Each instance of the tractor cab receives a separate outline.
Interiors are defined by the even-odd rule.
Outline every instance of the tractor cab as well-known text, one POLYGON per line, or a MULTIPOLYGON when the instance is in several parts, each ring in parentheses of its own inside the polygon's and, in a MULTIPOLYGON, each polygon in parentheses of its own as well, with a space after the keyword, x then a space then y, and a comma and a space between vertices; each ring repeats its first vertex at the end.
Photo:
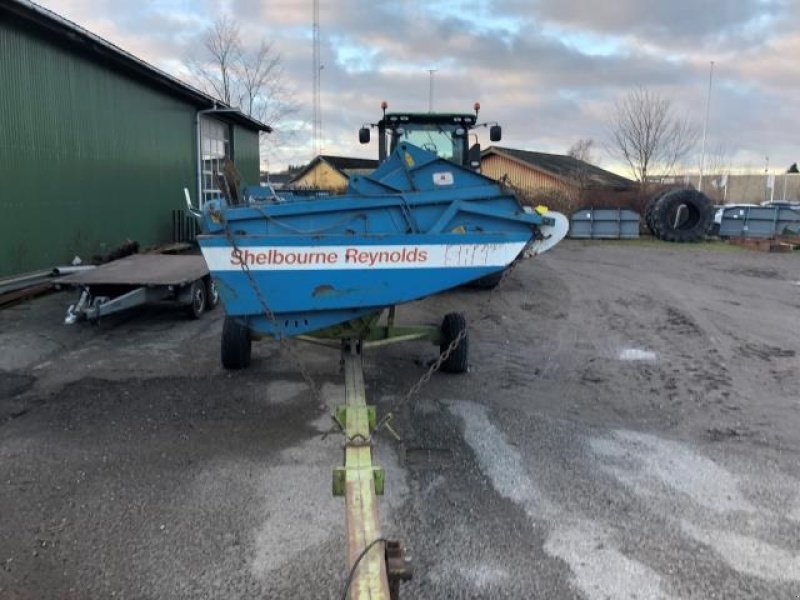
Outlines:
MULTIPOLYGON (((399 142, 407 142, 431 152, 442 158, 476 171, 480 169, 480 146, 475 135, 474 143, 470 146, 470 131, 476 127, 489 126, 487 123, 477 124, 480 103, 475 103, 473 113, 386 113, 387 103, 382 102, 383 118, 376 124, 366 125, 359 130, 359 142, 365 144, 370 142, 370 127, 378 127, 378 158, 382 163, 395 149, 399 142)), ((490 125, 490 136, 492 142, 500 141, 502 133, 499 125, 495 123, 490 125)))

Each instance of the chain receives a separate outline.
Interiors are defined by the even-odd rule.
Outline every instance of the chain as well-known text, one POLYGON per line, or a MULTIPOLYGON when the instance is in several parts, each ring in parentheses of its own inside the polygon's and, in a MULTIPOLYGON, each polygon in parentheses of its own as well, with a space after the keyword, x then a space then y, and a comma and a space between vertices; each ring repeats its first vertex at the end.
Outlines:
POLYGON ((429 368, 411 388, 406 393, 402 401, 404 403, 408 401, 421 390, 421 388, 429 382, 433 374, 440 370, 441 366, 445 363, 460 344, 466 337, 467 333, 467 328, 460 330, 456 337, 431 365, 429 368))
MULTIPOLYGON (((457 336, 430 366, 428 370, 411 386, 402 399, 394 403, 383 417, 376 423, 375 434, 382 429, 387 429, 396 440, 401 441, 400 437, 391 426, 394 413, 400 406, 409 402, 430 380, 434 373, 438 371, 468 334, 466 328, 459 332, 457 336)), ((518 258, 509 265, 502 273, 498 282, 490 293, 492 299, 505 280, 512 274, 526 256, 535 239, 531 239, 520 253, 518 258)), ((500 181, 501 189, 507 190, 516 195, 522 192, 512 184, 505 175, 500 181)))
POLYGON ((520 254, 518 258, 513 261, 502 273, 500 278, 497 283, 490 292, 490 298, 494 298, 498 290, 503 282, 508 279, 515 269, 522 263, 524 258, 526 258, 527 252, 534 241, 533 239, 528 242, 520 254))
POLYGON ((401 406, 409 402, 430 380, 433 376, 449 358, 467 336, 468 328, 463 328, 458 334, 418 380, 414 383, 400 400, 395 402, 378 422, 373 433, 377 433, 386 428, 396 440, 401 441, 400 437, 392 427, 391 422, 394 416, 394 412, 401 406))
MULTIPOLYGON (((247 278, 265 315, 272 325, 279 342, 280 347, 285 350, 293 361, 311 392, 314 399, 322 410, 327 407, 322 397, 319 388, 304 363, 297 354, 294 348, 283 334, 282 329, 274 312, 270 309, 266 299, 257 284, 246 260, 240 260, 241 270, 247 278)), ((234 251, 241 256, 241 252, 231 231, 226 220, 224 231, 226 236, 234 251)))

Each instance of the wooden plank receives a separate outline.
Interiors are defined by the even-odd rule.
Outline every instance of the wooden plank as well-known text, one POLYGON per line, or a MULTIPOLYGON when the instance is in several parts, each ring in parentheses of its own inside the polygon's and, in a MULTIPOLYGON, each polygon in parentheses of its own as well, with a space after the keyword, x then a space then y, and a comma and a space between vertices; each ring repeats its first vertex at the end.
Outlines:
POLYGON ((797 248, 795 244, 787 242, 783 238, 771 239, 760 238, 756 239, 750 238, 730 238, 729 243, 741 246, 751 250, 774 253, 786 253, 794 251, 797 248))
POLYGON ((175 254, 184 253, 191 250, 193 248, 192 244, 185 242, 173 242, 159 245, 145 249, 142 253, 153 254, 175 254))
POLYGON ((784 243, 788 243, 793 245, 800 246, 800 235, 778 235, 775 240, 784 243))
POLYGON ((794 244, 787 243, 783 242, 775 242, 771 244, 769 251, 773 253, 789 253, 794 251, 796 247, 794 244))
POLYGON ((78 285, 183 285, 201 278, 209 273, 204 258, 200 255, 135 254, 97 267, 91 270, 66 276, 58 280, 59 284, 78 285))
MULTIPOLYGON (((373 472, 371 446, 356 446, 349 444, 345 451, 345 489, 348 565, 349 569, 367 545, 381 537, 373 472)), ((361 355, 346 353, 345 358, 346 417, 345 430, 347 438, 353 440, 369 439, 370 432, 361 355)), ((390 600, 386 569, 384 543, 374 545, 362 559, 354 576, 349 592, 351 600, 390 600)))
POLYGON ((38 284, 28 287, 0 294, 0 307, 6 307, 21 301, 32 298, 36 296, 48 293, 52 291, 52 282, 47 282, 38 284))
POLYGON ((745 238, 729 238, 728 243, 743 247, 747 249, 765 252, 769 252, 771 243, 771 241, 767 239, 745 238))

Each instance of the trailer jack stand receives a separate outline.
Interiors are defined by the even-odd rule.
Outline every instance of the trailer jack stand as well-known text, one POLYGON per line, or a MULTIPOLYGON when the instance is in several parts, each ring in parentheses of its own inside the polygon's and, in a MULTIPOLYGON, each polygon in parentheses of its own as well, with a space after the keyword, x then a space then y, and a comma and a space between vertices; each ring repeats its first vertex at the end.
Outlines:
POLYGON ((345 442, 344 449, 345 467, 334 468, 333 477, 333 494, 345 496, 348 567, 354 572, 349 585, 349 600, 398 600, 400 583, 411 579, 412 571, 402 546, 398 541, 376 542, 381 538, 376 495, 383 495, 385 476, 383 469, 372 464, 373 433, 376 425, 375 408, 366 404, 366 400, 360 340, 342 340, 342 362, 345 373, 345 405, 336 408, 336 418, 344 427, 345 442))
POLYGON ((411 557, 406 555, 405 549, 399 541, 390 540, 385 543, 385 557, 390 596, 390 600, 399 600, 400 583, 410 581, 413 576, 413 570, 411 562, 411 557))

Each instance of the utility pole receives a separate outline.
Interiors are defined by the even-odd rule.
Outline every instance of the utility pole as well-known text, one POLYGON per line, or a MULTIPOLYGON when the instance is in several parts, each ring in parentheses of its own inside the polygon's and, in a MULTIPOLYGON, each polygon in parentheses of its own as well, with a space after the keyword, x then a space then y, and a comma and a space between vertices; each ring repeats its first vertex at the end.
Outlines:
POLYGON ((767 200, 767 189, 769 189, 769 163, 770 161, 769 156, 765 156, 765 171, 764 169, 765 178, 764 202, 768 201, 767 200))
POLYGON ((437 72, 437 69, 428 69, 429 75, 429 105, 428 107, 429 113, 433 112, 433 105, 434 83, 434 73, 437 72))
POLYGON ((313 157, 321 153, 321 130, 322 126, 320 85, 321 81, 321 73, 322 67, 320 53, 320 34, 319 11, 319 0, 313 0, 313 15, 312 34, 313 56, 313 104, 312 131, 313 157))
POLYGON ((698 190, 702 192, 703 186, 703 178, 705 162, 705 154, 707 135, 710 107, 710 102, 713 77, 714 61, 710 61, 709 81, 707 94, 705 116, 703 129, 701 158, 698 190))

